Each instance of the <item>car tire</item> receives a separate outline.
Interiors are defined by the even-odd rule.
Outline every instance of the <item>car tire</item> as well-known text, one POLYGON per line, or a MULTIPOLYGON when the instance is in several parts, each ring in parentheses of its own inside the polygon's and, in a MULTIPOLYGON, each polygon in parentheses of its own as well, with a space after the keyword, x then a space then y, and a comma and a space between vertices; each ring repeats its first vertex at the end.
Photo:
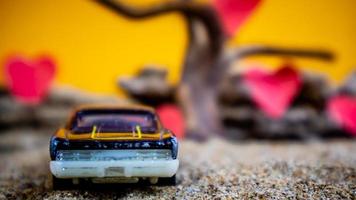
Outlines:
POLYGON ((56 177, 52 175, 52 186, 53 190, 63 190, 70 189, 74 186, 73 185, 72 179, 64 179, 56 178, 56 177))
POLYGON ((169 177, 159 178, 158 184, 164 186, 172 186, 176 185, 176 175, 175 175, 171 177, 169 177))

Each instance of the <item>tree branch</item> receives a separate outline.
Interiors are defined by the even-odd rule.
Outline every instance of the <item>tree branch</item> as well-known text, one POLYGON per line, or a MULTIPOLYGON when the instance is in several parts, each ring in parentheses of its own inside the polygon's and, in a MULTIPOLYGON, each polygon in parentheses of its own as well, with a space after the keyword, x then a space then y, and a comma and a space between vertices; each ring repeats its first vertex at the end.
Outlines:
POLYGON ((331 61, 334 59, 334 55, 328 51, 317 49, 308 49, 288 48, 274 47, 269 46, 255 45, 256 46, 251 46, 239 47, 229 50, 229 51, 226 58, 225 59, 229 60, 231 62, 235 60, 240 59, 244 57, 256 55, 268 55, 285 56, 302 57, 322 60, 327 61, 331 61))
POLYGON ((249 46, 238 47, 230 49, 227 53, 223 54, 220 60, 214 68, 215 70, 210 75, 208 80, 208 84, 212 86, 217 86, 221 80, 226 74, 227 71, 235 61, 250 56, 258 55, 281 56, 286 56, 301 57, 321 60, 325 61, 329 61, 329 62, 334 60, 334 55, 328 51, 324 50, 316 49, 309 49, 287 48, 275 47, 271 46, 255 45, 247 45, 249 46))

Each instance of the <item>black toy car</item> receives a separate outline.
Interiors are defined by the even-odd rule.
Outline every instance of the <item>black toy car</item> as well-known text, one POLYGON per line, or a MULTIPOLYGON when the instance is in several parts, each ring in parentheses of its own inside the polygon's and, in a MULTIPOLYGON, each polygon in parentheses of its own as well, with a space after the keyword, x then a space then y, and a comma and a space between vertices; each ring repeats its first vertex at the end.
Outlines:
POLYGON ((50 141, 50 170, 53 175, 53 188, 60 188, 69 184, 76 184, 83 180, 95 183, 136 183, 142 180, 148 180, 152 185, 159 181, 168 184, 175 184, 175 175, 178 169, 179 161, 177 158, 178 150, 178 143, 176 137, 168 130, 163 128, 153 109, 148 107, 136 106, 119 107, 105 106, 88 106, 77 109, 65 127, 58 130, 50 141))

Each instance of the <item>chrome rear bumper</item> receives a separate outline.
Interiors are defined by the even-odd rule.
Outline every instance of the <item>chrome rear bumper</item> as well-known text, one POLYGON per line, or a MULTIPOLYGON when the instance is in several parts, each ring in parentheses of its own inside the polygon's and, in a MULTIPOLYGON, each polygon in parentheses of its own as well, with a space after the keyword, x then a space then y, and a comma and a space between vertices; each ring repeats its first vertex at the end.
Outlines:
POLYGON ((50 170, 53 175, 58 178, 84 178, 107 177, 171 177, 177 172, 179 164, 179 160, 178 159, 170 160, 143 161, 50 161, 50 170))

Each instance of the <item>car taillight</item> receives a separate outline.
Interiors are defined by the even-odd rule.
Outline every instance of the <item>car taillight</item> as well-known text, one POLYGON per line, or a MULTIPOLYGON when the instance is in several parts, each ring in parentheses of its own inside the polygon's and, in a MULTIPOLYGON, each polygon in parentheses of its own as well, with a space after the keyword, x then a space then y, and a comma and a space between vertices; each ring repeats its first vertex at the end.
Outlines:
POLYGON ((172 151, 169 149, 152 149, 148 150, 59 150, 56 155, 56 160, 61 161, 116 161, 135 160, 140 161, 153 160, 169 160, 173 159, 172 156, 172 151))

